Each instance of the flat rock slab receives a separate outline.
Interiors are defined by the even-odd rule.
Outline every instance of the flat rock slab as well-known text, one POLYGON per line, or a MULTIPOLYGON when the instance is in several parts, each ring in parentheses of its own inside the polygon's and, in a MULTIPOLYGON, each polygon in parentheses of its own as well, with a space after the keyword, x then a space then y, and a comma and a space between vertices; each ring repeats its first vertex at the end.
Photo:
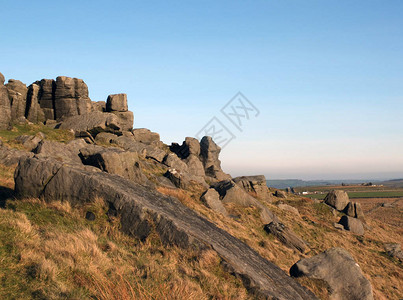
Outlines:
POLYGON ((75 204, 92 201, 96 196, 101 197, 117 210, 121 217, 122 230, 128 234, 144 239, 149 235, 154 227, 164 244, 189 248, 202 249, 213 248, 220 256, 232 272, 240 277, 248 289, 259 297, 281 299, 316 299, 315 295, 303 287, 274 264, 263 258, 251 248, 225 231, 219 228, 182 204, 177 199, 165 196, 139 184, 126 180, 119 176, 91 170, 60 162, 50 158, 42 158, 34 157, 21 160, 15 172, 15 193, 21 197, 42 197, 46 200, 60 199, 69 201, 75 204))

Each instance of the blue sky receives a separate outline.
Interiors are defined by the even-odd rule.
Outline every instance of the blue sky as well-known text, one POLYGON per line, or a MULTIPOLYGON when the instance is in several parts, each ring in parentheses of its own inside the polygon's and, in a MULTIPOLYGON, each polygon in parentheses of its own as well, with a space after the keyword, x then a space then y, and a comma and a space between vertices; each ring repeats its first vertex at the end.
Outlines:
POLYGON ((237 137, 223 149, 221 157, 224 169, 234 175, 265 174, 268 178, 339 179, 403 177, 403 1, 289 1, 272 1, 1 1, 0 26, 2 32, 0 70, 7 79, 14 78, 29 84, 41 78, 54 78, 60 75, 82 78, 89 86, 91 100, 106 100, 108 94, 123 92, 128 94, 129 108, 135 112, 135 127, 146 127, 158 132, 165 143, 180 142, 187 136, 193 136, 214 116, 219 117, 237 137), (232 126, 219 111, 240 90, 260 111, 260 116, 245 123, 242 133, 232 126))

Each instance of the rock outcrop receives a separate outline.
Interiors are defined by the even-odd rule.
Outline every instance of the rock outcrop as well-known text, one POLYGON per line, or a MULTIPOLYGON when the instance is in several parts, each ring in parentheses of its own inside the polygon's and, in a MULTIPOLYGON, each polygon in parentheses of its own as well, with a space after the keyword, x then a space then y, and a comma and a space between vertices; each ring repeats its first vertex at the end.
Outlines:
POLYGON ((264 230, 268 233, 272 234, 282 243, 288 247, 299 251, 302 253, 306 252, 308 248, 306 242, 296 235, 293 231, 288 228, 283 224, 279 222, 271 222, 271 223, 264 226, 264 230))
POLYGON ((223 230, 217 227, 190 209, 181 204, 177 199, 164 196, 148 188, 118 176, 102 172, 95 172, 90 167, 86 169, 74 164, 67 164, 48 158, 33 157, 21 160, 15 172, 15 192, 21 197, 39 197, 48 200, 58 199, 81 205, 92 200, 96 197, 102 198, 120 215, 122 230, 129 234, 144 240, 154 229, 163 243, 169 245, 175 245, 185 248, 201 249, 211 248, 215 250, 223 260, 230 271, 241 278, 248 289, 259 297, 282 299, 316 299, 315 295, 286 275, 280 268, 263 258, 255 251, 223 230))
POLYGON ((267 186, 266 179, 264 175, 260 175, 256 176, 244 176, 233 178, 233 181, 239 185, 247 192, 252 195, 256 195, 258 198, 270 201, 272 200, 270 194, 269 190, 267 186))
POLYGON ((6 85, 5 85, 8 91, 11 107, 11 118, 12 120, 16 120, 20 118, 21 117, 25 117, 26 105, 27 95, 28 89, 25 84, 18 80, 10 79, 6 85))
POLYGON ((347 299, 354 300, 373 300, 373 296, 371 284, 363 275, 359 266, 354 260, 352 256, 345 250, 341 248, 332 248, 320 254, 310 258, 306 258, 299 261, 290 268, 290 275, 296 277, 305 276, 326 281, 329 285, 331 289, 331 299, 338 300, 343 300, 347 299))
POLYGON ((0 130, 5 130, 9 128, 11 120, 11 107, 7 88, 4 85, 4 77, 0 72, 0 130))
POLYGON ((360 204, 355 202, 349 202, 345 209, 345 213, 349 216, 355 218, 363 219, 364 218, 364 214, 360 204))

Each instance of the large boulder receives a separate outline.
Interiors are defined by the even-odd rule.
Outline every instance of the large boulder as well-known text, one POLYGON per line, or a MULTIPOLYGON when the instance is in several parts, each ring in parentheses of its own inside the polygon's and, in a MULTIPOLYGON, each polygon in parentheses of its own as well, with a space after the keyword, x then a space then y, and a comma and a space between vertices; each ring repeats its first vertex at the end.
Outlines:
POLYGON ((21 117, 25 117, 27 95, 28 89, 25 84, 18 80, 10 79, 6 85, 5 85, 8 91, 11 107, 11 118, 12 120, 16 120, 21 117))
POLYGON ((220 195, 218 193, 215 189, 210 188, 201 196, 200 200, 209 208, 210 208, 215 211, 220 213, 225 216, 228 216, 228 214, 220 199, 220 195))
POLYGON ((133 132, 134 139, 135 141, 140 142, 144 144, 150 145, 154 144, 158 144, 160 141, 160 135, 157 133, 153 132, 148 129, 144 128, 139 128, 141 129, 133 129, 132 134, 133 132))
POLYGON ((355 202, 349 202, 345 209, 345 213, 349 216, 351 217, 363 219, 364 218, 364 214, 360 204, 355 202))
POLYGON ((106 111, 109 112, 115 111, 120 112, 127 112, 128 110, 127 95, 122 93, 120 94, 113 94, 108 96, 106 103, 106 111))
POLYGON ((224 173, 221 168, 221 163, 219 159, 219 156, 221 149, 213 140, 210 136, 206 136, 201 139, 200 144, 200 155, 205 171, 206 176, 210 177, 215 178, 220 181, 223 180, 231 178, 229 175, 224 173))
POLYGON ((91 100, 88 95, 88 88, 84 81, 80 79, 67 77, 63 76, 56 77, 55 97, 54 106, 56 119, 60 119, 64 117, 68 117, 85 114, 91 112, 92 108, 91 100))
POLYGON ((0 72, 0 130, 5 130, 9 128, 11 120, 11 108, 10 101, 7 88, 4 85, 4 77, 0 72))
POLYGON ((256 195, 259 198, 267 200, 271 200, 271 198, 269 190, 267 186, 266 179, 264 175, 259 175, 255 176, 245 176, 233 178, 233 181, 239 185, 247 192, 252 195, 256 195))
POLYGON ((108 113, 95 112, 91 112, 85 114, 73 116, 63 120, 59 128, 62 129, 69 129, 73 130, 78 137, 82 132, 88 132, 95 136, 101 132, 111 132, 113 133, 120 130, 118 118, 114 114, 108 113))
POLYGON ((337 210, 339 211, 343 211, 346 207, 350 201, 348 195, 345 191, 339 190, 331 190, 326 196, 324 200, 325 203, 333 207, 337 210))
POLYGON ((343 225, 344 229, 352 232, 358 235, 364 235, 365 231, 364 232, 364 227, 362 223, 359 219, 348 216, 342 216, 338 223, 342 225, 343 225))
POLYGON ((212 187, 219 193, 221 201, 224 203, 232 203, 241 206, 245 207, 254 206, 259 210, 262 223, 264 224, 268 224, 274 221, 278 221, 277 217, 264 205, 254 198, 248 194, 239 186, 235 182, 231 180, 226 180, 213 184, 212 187))
POLYGON ((255 294, 257 298, 293 299, 297 300, 316 299, 315 295, 302 286, 295 280, 286 275, 279 267, 265 259, 254 250, 187 207, 174 198, 165 196, 149 188, 115 175, 102 172, 95 172, 82 166, 62 163, 52 159, 35 157, 20 161, 15 173, 15 185, 16 195, 20 197, 39 197, 48 201, 59 199, 80 205, 92 201, 97 197, 104 199, 107 205, 115 211, 121 223, 122 231, 143 241, 153 232, 157 233, 164 245, 174 245, 200 253, 204 249, 212 249, 216 251, 229 271, 239 277, 250 291, 255 294))
POLYGON ((302 253, 306 252, 308 248, 306 242, 299 237, 290 229, 283 224, 279 222, 272 222, 264 226, 264 230, 268 233, 272 234, 282 243, 288 247, 299 251, 302 253))
POLYGON ((123 150, 115 147, 110 147, 106 148, 93 145, 88 145, 79 150, 82 161, 85 165, 91 165, 111 174, 116 174, 144 185, 147 181, 147 179, 141 171, 139 164, 139 157, 137 153, 123 150))
POLYGON ((345 250, 341 248, 332 248, 320 254, 310 258, 306 258, 299 261, 291 267, 290 272, 291 276, 297 277, 306 276, 310 278, 320 279, 326 281, 329 285, 331 289, 331 299, 338 300, 343 300, 347 299, 352 300, 373 300, 373 296, 371 284, 364 276, 359 266, 354 260, 352 256, 345 250))
POLYGON ((88 145, 82 139, 78 139, 70 142, 66 144, 47 140, 43 140, 38 144, 37 148, 33 150, 34 153, 39 154, 44 157, 50 157, 64 162, 78 164, 82 164, 79 154, 80 154, 80 149, 88 145))

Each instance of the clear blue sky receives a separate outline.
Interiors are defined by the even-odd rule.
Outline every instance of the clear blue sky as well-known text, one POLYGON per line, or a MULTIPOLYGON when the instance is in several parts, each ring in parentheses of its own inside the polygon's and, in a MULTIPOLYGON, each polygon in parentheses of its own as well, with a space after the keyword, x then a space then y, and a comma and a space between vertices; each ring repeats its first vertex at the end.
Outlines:
POLYGON ((269 178, 335 179, 403 177, 403 1, 267 1, 1 1, 0 21, 1 35, 0 70, 7 79, 14 78, 29 84, 41 78, 54 78, 60 75, 82 78, 88 84, 92 101, 105 100, 108 94, 123 92, 128 94, 129 108, 135 112, 135 127, 146 127, 160 133, 164 142, 181 141, 187 136, 193 136, 215 115, 225 121, 219 110, 239 90, 260 110, 260 115, 246 124, 241 132, 231 128, 236 137, 222 152, 223 168, 233 175, 264 174, 269 178))

